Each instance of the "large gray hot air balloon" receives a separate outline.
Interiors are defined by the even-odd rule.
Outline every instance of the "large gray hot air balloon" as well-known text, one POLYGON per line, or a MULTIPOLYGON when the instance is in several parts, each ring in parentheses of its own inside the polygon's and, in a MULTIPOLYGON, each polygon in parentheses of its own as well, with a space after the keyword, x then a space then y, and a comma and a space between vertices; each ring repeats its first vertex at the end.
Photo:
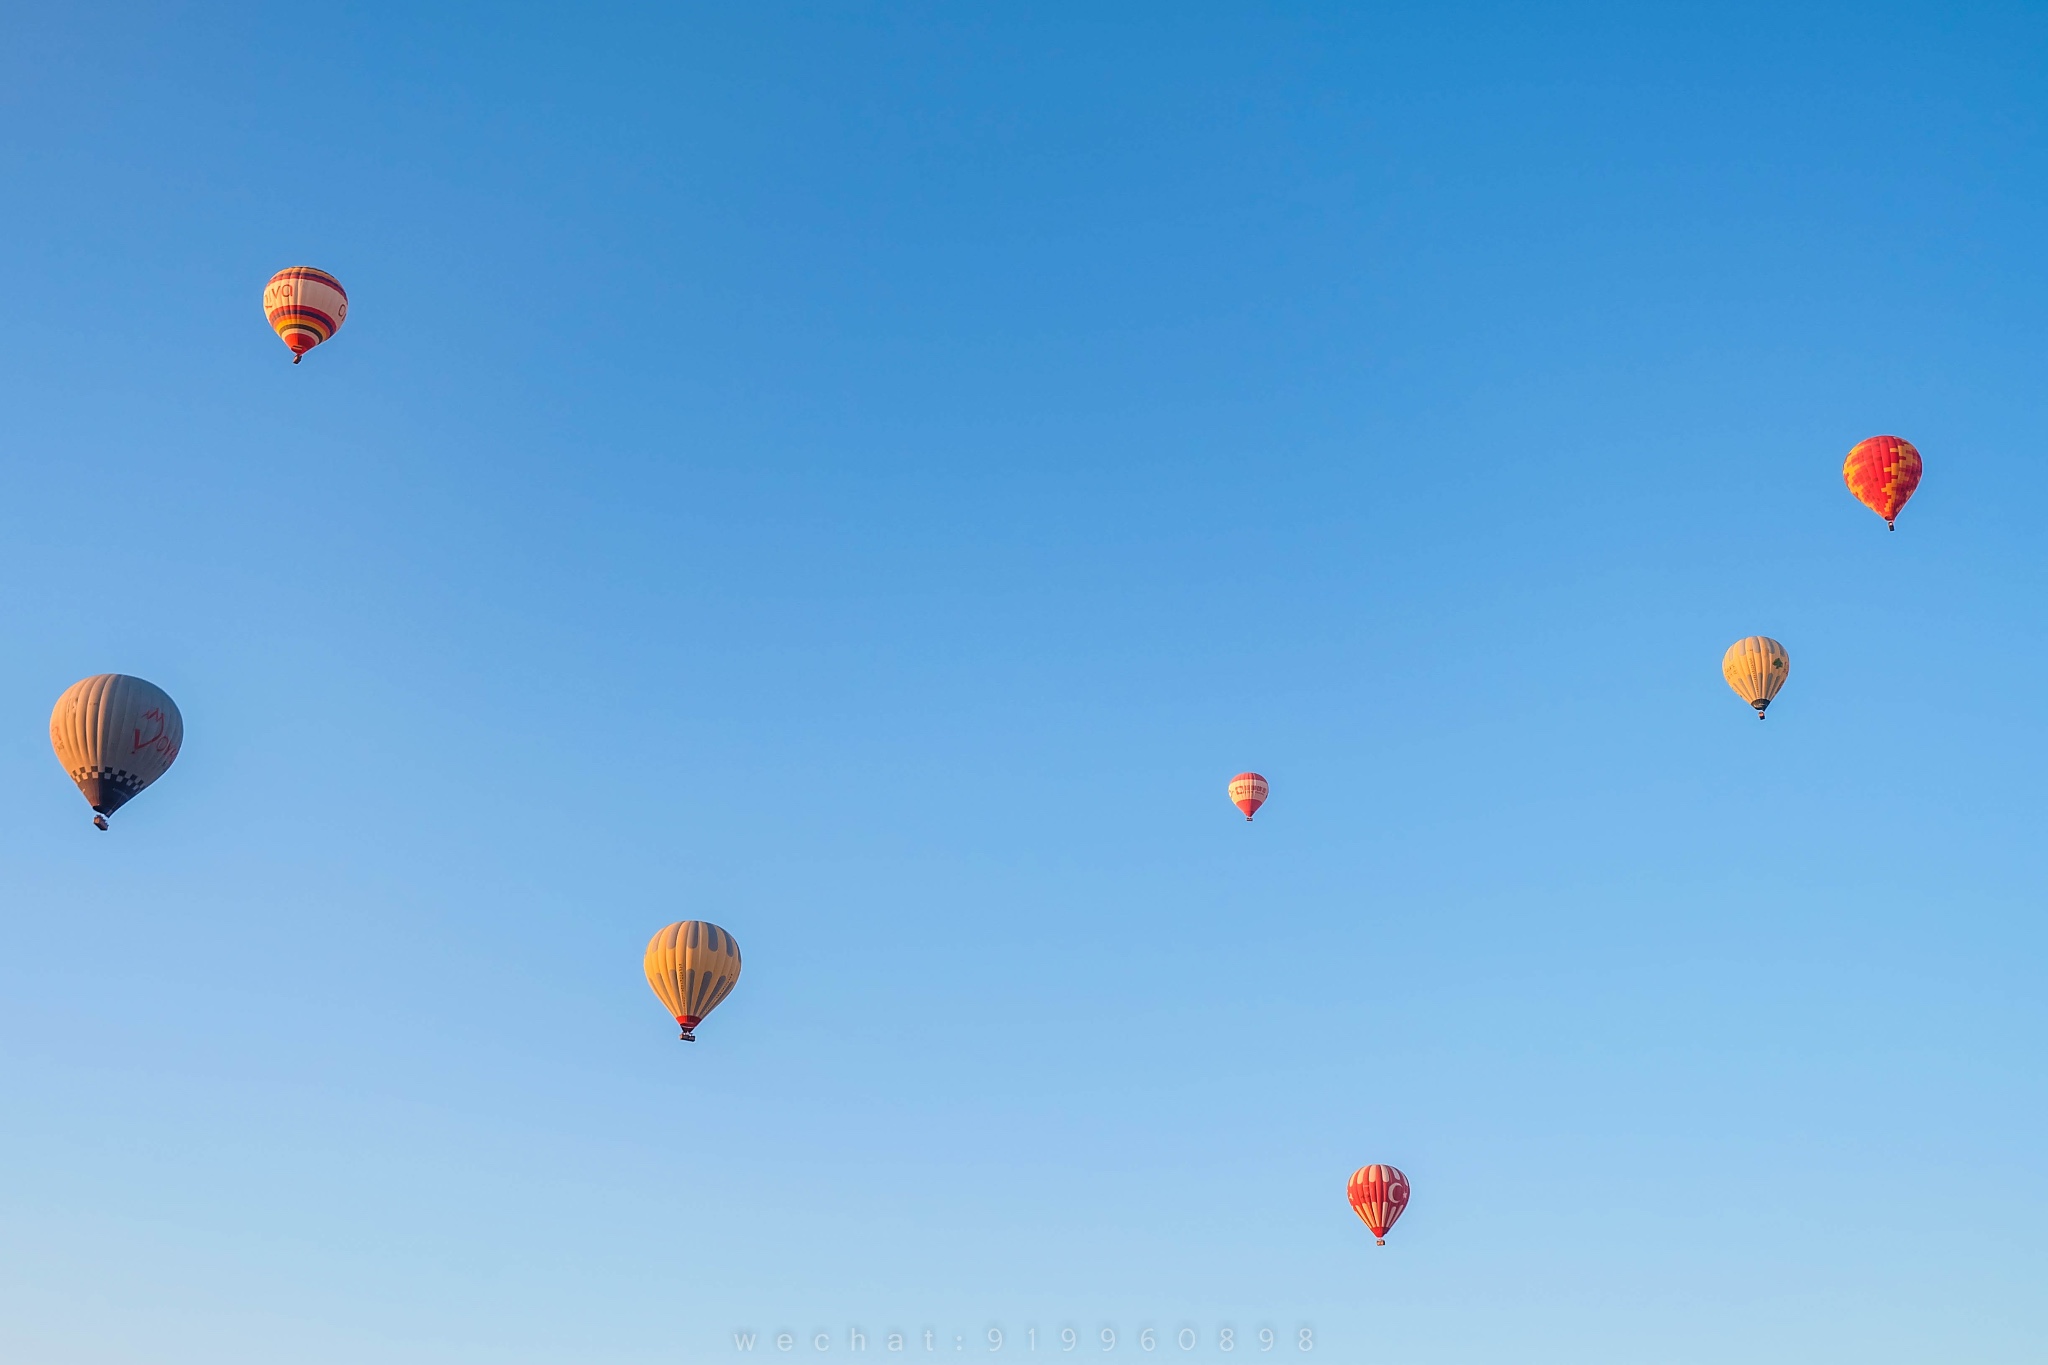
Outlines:
POLYGON ((121 674, 103 674, 84 679, 68 688, 55 704, 50 721, 51 742, 58 758, 95 812, 94 825, 107 830, 107 817, 164 774, 177 757, 182 741, 182 718, 174 702, 164 691, 143 679, 121 674))

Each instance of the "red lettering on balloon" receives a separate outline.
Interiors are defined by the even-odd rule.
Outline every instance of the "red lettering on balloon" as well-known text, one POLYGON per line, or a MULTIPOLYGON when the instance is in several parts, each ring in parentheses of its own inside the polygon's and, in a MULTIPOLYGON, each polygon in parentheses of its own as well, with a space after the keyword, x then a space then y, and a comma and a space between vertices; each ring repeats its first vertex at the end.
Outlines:
POLYGON ((153 708, 143 714, 142 721, 154 723, 154 732, 145 739, 141 725, 134 728, 131 753, 140 752, 150 747, 160 754, 173 753, 171 742, 166 732, 165 718, 160 708, 153 708))

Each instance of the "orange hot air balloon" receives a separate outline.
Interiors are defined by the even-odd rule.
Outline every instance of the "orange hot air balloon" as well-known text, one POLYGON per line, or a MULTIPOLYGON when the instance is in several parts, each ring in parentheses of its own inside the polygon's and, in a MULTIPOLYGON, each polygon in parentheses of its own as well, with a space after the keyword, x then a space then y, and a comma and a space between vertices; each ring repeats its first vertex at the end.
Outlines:
POLYGON ((1888 529, 1894 529, 1895 519, 1913 494, 1922 476, 1922 458, 1911 442, 1894 436, 1880 435, 1858 442, 1848 454, 1842 471, 1845 483, 1856 498, 1886 520, 1888 529))
POLYGON ((1269 794, 1269 785, 1264 777, 1254 772, 1242 772, 1231 779, 1228 788, 1229 796, 1232 802, 1245 816, 1247 823, 1251 821, 1255 813, 1265 802, 1269 794))
POLYGON ((682 1041, 696 1041, 693 1028, 733 991, 741 971, 741 955, 731 935, 715 924, 699 921, 683 921, 666 926, 652 937, 644 954, 643 967, 648 983, 676 1020, 682 1041))
POLYGON ((1407 1176, 1391 1165, 1371 1164, 1360 1168, 1350 1176, 1347 1192, 1352 1208, 1375 1236, 1377 1245, 1385 1246, 1385 1235, 1399 1219, 1409 1202, 1410 1186, 1407 1176))

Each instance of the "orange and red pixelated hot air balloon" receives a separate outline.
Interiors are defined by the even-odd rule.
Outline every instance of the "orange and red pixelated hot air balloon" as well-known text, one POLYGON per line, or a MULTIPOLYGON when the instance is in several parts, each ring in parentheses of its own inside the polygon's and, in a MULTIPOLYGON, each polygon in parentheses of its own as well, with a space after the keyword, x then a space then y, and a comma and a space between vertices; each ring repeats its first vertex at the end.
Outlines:
POLYGON ((1228 789, 1231 801, 1244 815, 1248 823, 1255 813, 1265 802, 1269 794, 1269 785, 1264 777, 1254 772, 1243 772, 1231 778, 1228 789))
POLYGON ((1347 1189, 1348 1198, 1354 1210, 1375 1236, 1377 1245, 1385 1246, 1385 1235, 1398 1220, 1409 1202, 1410 1188, 1408 1179, 1398 1168, 1383 1164, 1372 1164, 1360 1168, 1351 1175, 1347 1189))
POLYGON ((332 275, 312 267, 298 266, 281 270, 270 279, 264 291, 264 309, 268 322, 294 354, 294 364, 298 364, 308 350, 332 337, 346 319, 348 302, 341 284, 332 275))
POLYGON ((1881 435, 1858 442, 1847 455, 1843 470, 1845 483, 1856 498, 1886 520, 1888 529, 1895 529, 1893 523, 1917 487, 1922 475, 1922 457, 1911 443, 1895 436, 1881 435))

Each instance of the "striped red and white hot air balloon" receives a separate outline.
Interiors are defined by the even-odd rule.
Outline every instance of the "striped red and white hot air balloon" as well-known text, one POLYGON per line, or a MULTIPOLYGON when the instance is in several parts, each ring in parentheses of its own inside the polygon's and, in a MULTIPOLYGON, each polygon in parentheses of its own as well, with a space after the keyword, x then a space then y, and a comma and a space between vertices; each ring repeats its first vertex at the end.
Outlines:
POLYGON ((339 281, 323 270, 297 265, 280 271, 269 280, 264 292, 264 310, 268 322, 294 354, 294 364, 300 363, 306 351, 331 338, 345 321, 349 300, 339 281))
POLYGON ((1243 772, 1231 778, 1228 789, 1230 800, 1244 815, 1248 823, 1255 813, 1268 800, 1269 786, 1264 776, 1254 772, 1243 772))
POLYGON ((1354 1210, 1375 1236, 1377 1245, 1385 1245, 1385 1235, 1398 1220, 1409 1202, 1410 1188, 1408 1179, 1398 1168, 1383 1164, 1372 1164, 1360 1168, 1351 1175, 1347 1190, 1349 1201, 1354 1210))

